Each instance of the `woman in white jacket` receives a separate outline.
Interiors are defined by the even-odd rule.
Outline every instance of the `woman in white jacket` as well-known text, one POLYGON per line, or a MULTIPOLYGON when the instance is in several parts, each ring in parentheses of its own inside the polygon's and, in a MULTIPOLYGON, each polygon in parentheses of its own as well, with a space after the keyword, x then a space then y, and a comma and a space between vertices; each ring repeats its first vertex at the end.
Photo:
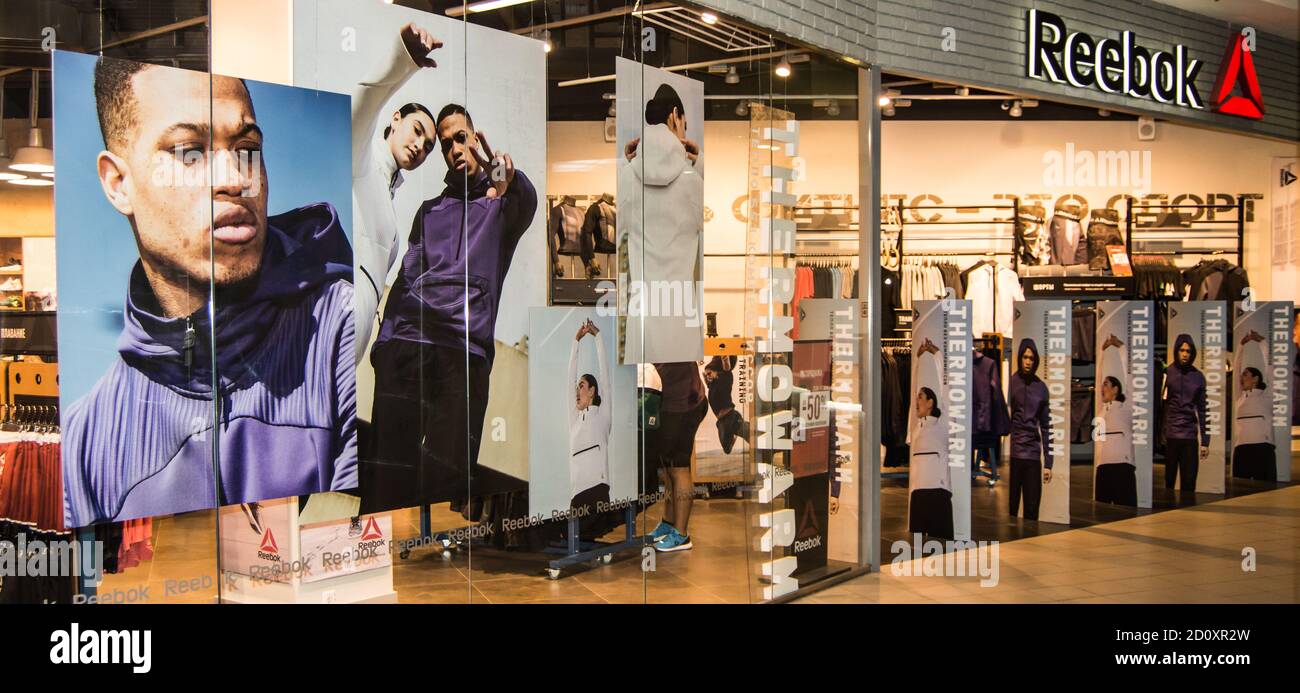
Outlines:
POLYGON ((354 254, 357 270, 354 279, 355 351, 359 363, 369 344, 371 331, 389 271, 397 257, 399 236, 392 199, 402 180, 401 170, 411 171, 421 166, 435 146, 437 137, 433 114, 420 103, 407 103, 385 118, 382 107, 420 68, 436 68, 436 62, 428 54, 444 44, 423 29, 409 22, 399 30, 399 38, 369 78, 358 83, 351 92, 352 120, 353 207, 355 213, 354 254))
POLYGON ((1257 368, 1248 366, 1241 369, 1240 382, 1240 394, 1234 401, 1232 472, 1234 477, 1268 481, 1277 481, 1276 449, 1272 421, 1272 404, 1262 374, 1257 368))
POLYGON ((599 336, 599 329, 588 319, 578 330, 571 348, 568 370, 568 382, 575 384, 572 400, 566 399, 565 407, 568 412, 569 436, 569 466, 572 509, 590 505, 590 517, 597 514, 596 502, 609 502, 608 447, 612 424, 611 405, 603 402, 600 392, 601 385, 609 383, 609 372, 603 340, 599 336), (599 380, 590 374, 577 375, 579 345, 585 335, 593 335, 598 361, 599 380))
POLYGON ((1100 414, 1104 427, 1097 435, 1095 454, 1095 501, 1137 506, 1136 469, 1133 458, 1132 419, 1132 407, 1123 391, 1122 383, 1115 376, 1106 376, 1102 379, 1100 414))
POLYGON ((915 355, 915 379, 920 385, 914 397, 913 417, 909 427, 909 532, 944 538, 954 538, 953 521, 952 488, 947 461, 948 438, 947 429, 934 387, 942 389, 938 347, 927 339, 915 355), (922 366, 922 360, 929 356, 930 367, 922 366))
POLYGON ((625 247, 628 279, 620 288, 620 315, 626 317, 622 363, 661 363, 695 361, 703 358, 702 272, 703 180, 696 168, 698 148, 686 138, 686 116, 683 103, 671 86, 661 85, 646 106, 644 135, 627 146, 636 152, 618 173, 617 199, 619 208, 617 226, 621 249, 625 247))

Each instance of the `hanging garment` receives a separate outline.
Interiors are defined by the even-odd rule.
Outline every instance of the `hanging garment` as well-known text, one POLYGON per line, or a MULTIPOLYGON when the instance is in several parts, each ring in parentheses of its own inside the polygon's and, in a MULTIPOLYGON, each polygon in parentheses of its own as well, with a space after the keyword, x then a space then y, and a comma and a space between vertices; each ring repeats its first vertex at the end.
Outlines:
POLYGON ((1087 234, 1087 245, 1088 267, 1092 270, 1110 270, 1109 258, 1106 247, 1116 245, 1124 246, 1125 241, 1118 225, 1118 211, 1114 209, 1092 209, 1087 234))
POLYGON ((583 250, 583 226, 585 215, 584 211, 575 205, 562 202, 552 208, 550 216, 550 233, 553 244, 554 252, 559 255, 574 256, 581 255, 583 250))
POLYGON ((1019 251, 1019 260, 1021 265, 1031 266, 1048 264, 1051 259, 1051 250, 1050 239, 1045 227, 1045 209, 1040 205, 1021 205, 1015 229, 1019 251))
POLYGON ((611 254, 617 252, 617 210, 612 196, 606 194, 592 204, 586 211, 583 227, 583 236, 589 246, 594 253, 611 254))
POLYGON ((1088 263, 1088 240, 1083 228, 1078 207, 1069 206, 1056 208, 1051 220, 1049 232, 1051 243, 1051 264, 1068 266, 1088 263))
POLYGON ((1025 300, 1018 275, 1011 269, 986 261, 966 270, 966 297, 973 303, 972 332, 976 336, 988 333, 1011 334, 1014 317, 1014 302, 1025 300))
POLYGON ((1246 271, 1222 259, 1202 261, 1182 274, 1189 286, 1188 301, 1238 301, 1244 298, 1244 290, 1250 286, 1246 271))

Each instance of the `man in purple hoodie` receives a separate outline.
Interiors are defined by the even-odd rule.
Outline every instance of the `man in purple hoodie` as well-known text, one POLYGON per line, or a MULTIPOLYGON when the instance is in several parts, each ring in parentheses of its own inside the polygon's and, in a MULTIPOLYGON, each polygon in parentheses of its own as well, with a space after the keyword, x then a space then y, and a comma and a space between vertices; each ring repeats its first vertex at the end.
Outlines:
POLYGON ((266 168, 260 157, 263 140, 247 87, 242 80, 100 57, 96 65, 93 87, 105 149, 97 157, 99 179, 109 203, 129 221, 140 255, 130 277, 118 359, 86 395, 70 405, 64 417, 63 462, 67 525, 78 526, 356 486, 355 394, 350 244, 331 205, 321 202, 268 218, 266 168), (214 316, 209 309, 209 283, 216 287, 214 316))
POLYGON ((1036 375, 1041 360, 1035 343, 1030 337, 1021 340, 1017 350, 1017 371, 1009 384, 1009 403, 1011 419, 1010 514, 1017 515, 1022 490, 1024 497, 1024 519, 1037 520, 1043 482, 1051 481, 1053 462, 1049 447, 1050 425, 1049 393, 1045 383, 1036 375))
POLYGON ((511 487, 511 477, 477 464, 495 346, 495 326, 502 289, 517 245, 532 222, 538 205, 537 192, 523 171, 516 171, 509 154, 493 152, 464 107, 449 103, 436 117, 437 136, 448 170, 444 192, 422 204, 415 215, 400 272, 389 293, 371 359, 376 376, 372 426, 363 457, 360 483, 363 513, 442 502, 498 492, 511 487))
POLYGON ((1208 429, 1206 380, 1202 372, 1195 366, 1196 348, 1189 334, 1177 335, 1174 346, 1174 364, 1166 371, 1164 397, 1166 452, 1165 487, 1173 490, 1180 471, 1182 475, 1181 493, 1188 494, 1195 491, 1200 460, 1208 458, 1210 439, 1208 429))

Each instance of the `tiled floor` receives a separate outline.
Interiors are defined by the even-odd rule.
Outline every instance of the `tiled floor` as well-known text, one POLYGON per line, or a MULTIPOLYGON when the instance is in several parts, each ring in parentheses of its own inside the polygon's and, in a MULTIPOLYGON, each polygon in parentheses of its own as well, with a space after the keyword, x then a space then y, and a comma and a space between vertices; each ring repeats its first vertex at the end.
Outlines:
MULTIPOLYGON (((1005 485, 972 487, 973 525, 976 539, 1001 539, 999 585, 982 589, 975 578, 896 578, 886 569, 805 598, 804 602, 1061 601, 1099 599, 1111 601, 1224 600, 1299 601, 1296 567, 1300 548, 1300 486, 1260 493, 1277 485, 1232 480, 1227 501, 1206 495, 1183 499, 1163 488, 1163 469, 1156 468, 1155 509, 1145 510, 1093 503, 1090 498, 1090 467, 1072 468, 1072 527, 1025 521, 1006 515, 1005 485), (1240 572, 1242 546, 1258 550, 1258 572, 1240 572)), ((401 603, 745 603, 759 599, 749 593, 754 555, 746 553, 744 501, 726 498, 695 502, 691 528, 694 550, 656 557, 656 571, 642 572, 640 556, 629 555, 609 565, 573 571, 557 581, 542 575, 547 556, 474 549, 445 558, 430 548, 416 549, 407 560, 395 559, 394 586, 401 603)), ((120 574, 107 576, 100 593, 148 588, 150 602, 216 602, 215 512, 200 512, 159 519, 154 523, 155 558, 120 574), (204 587, 197 591, 179 593, 167 587, 198 578, 204 587)), ((906 536, 906 487, 888 484, 882 490, 882 554, 889 560, 891 543, 906 536)), ((402 539, 418 535, 418 512, 411 509, 394 512, 394 535, 402 539)), ((434 528, 462 527, 464 520, 444 507, 434 509, 434 528)), ((651 508, 650 523, 657 522, 659 508, 651 508)), ((1292 465, 1300 471, 1300 456, 1292 465)))
MULTIPOLYGON (((803 604, 901 603, 1300 603, 1300 487, 1292 487, 1001 544, 996 548, 996 585, 981 586, 981 577, 947 577, 918 575, 926 569, 918 560, 885 565, 882 571, 865 575, 797 600, 803 604), (1253 548, 1256 570, 1243 570, 1244 553, 1253 548)), ((969 550, 961 550, 955 556, 971 565, 969 550)), ((993 553, 985 550, 984 565, 989 566, 993 553)))

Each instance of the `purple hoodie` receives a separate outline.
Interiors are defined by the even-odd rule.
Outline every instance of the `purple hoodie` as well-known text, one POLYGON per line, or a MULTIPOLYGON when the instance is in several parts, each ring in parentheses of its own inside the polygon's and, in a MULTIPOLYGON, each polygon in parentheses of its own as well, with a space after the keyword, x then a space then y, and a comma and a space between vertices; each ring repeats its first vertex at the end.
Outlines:
POLYGON ((1210 441, 1207 418, 1206 378, 1194 365, 1181 366, 1177 361, 1177 353, 1184 343, 1190 347, 1193 364, 1196 357, 1196 348, 1189 334, 1178 334, 1173 349, 1175 363, 1166 370, 1165 391, 1165 435, 1167 439, 1182 440, 1195 440, 1199 436, 1202 446, 1208 446, 1210 441))
POLYGON ((1052 469, 1053 462, 1049 447, 1050 423, 1049 394, 1045 383, 1036 375, 1040 362, 1039 352, 1033 339, 1025 338, 1020 343, 1014 355, 1015 375, 1010 378, 1011 450, 1011 457, 1021 459, 1042 459, 1046 469, 1052 469), (1019 369, 1020 356, 1028 348, 1033 354, 1033 367, 1027 375, 1019 369))
MULTIPOLYGON (((332 206, 321 202, 269 218, 266 245, 257 283, 248 298, 216 304, 216 354, 221 412, 218 429, 223 505, 356 487, 355 370, 351 248, 332 206)), ((62 446, 66 524, 70 527, 210 508, 218 504, 213 466, 213 375, 208 308, 184 318, 165 318, 138 261, 132 273, 118 350, 120 357, 92 389, 68 408, 64 417, 62 446), (195 330, 187 349, 187 323, 195 330)))
POLYGON ((423 203, 415 215, 400 273, 389 293, 376 345, 395 339, 465 350, 492 363, 494 355, 494 333, 501 291, 518 242, 532 222, 538 205, 537 191, 524 173, 519 170, 504 197, 486 197, 491 182, 484 170, 470 183, 468 196, 461 191, 465 176, 452 171, 446 177, 447 186, 441 195, 423 203))

